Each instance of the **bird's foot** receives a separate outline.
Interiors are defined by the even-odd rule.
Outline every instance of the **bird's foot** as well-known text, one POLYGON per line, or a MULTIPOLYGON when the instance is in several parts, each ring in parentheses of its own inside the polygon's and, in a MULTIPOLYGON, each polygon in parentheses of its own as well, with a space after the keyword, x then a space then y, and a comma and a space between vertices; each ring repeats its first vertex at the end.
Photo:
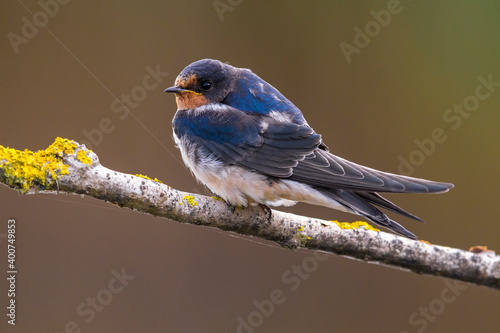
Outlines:
POLYGON ((258 205, 263 209, 267 216, 267 220, 270 220, 272 215, 272 209, 268 206, 264 204, 259 203, 258 205))
POLYGON ((228 206, 232 213, 234 213, 236 209, 242 209, 242 206, 240 205, 234 205, 230 203, 223 198, 217 195, 212 196, 212 198, 216 200, 222 201, 228 206))
POLYGON ((240 210, 244 208, 243 206, 239 205, 233 205, 227 202, 226 203, 231 210, 233 214, 236 210, 236 209, 240 209, 240 210))

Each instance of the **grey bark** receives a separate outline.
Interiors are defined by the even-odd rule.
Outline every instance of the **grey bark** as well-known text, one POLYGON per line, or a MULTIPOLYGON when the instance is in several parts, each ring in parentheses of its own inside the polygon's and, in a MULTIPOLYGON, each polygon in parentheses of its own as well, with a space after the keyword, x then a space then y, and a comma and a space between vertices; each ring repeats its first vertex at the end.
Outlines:
MULTIPOLYGON (((27 193, 54 193, 59 191, 90 196, 141 212, 181 222, 218 228, 227 231, 273 241, 286 248, 293 249, 298 247, 322 251, 357 259, 372 263, 378 263, 417 273, 445 277, 488 287, 500 289, 500 257, 490 250, 478 253, 407 239, 393 234, 363 229, 342 229, 336 224, 328 221, 271 210, 271 214, 260 206, 232 209, 224 201, 202 195, 183 192, 158 182, 111 170, 101 165, 96 154, 87 150, 84 145, 79 145, 74 154, 62 156, 64 163, 68 165, 69 174, 60 176, 48 186, 41 189, 34 184, 27 193), (76 158, 76 152, 82 148, 92 160, 91 164, 85 164, 76 158)), ((3 168, 0 168, 0 179, 2 179, 3 168)))

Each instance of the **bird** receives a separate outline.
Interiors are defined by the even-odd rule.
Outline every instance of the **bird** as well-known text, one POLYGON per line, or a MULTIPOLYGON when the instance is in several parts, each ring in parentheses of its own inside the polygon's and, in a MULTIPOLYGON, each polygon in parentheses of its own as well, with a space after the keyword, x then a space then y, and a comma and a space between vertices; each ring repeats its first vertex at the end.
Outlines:
POLYGON ((378 193, 443 193, 455 186, 450 183, 438 182, 385 172, 357 164, 333 154, 321 138, 307 122, 300 109, 275 88, 248 69, 235 67, 215 59, 203 59, 191 63, 180 72, 173 86, 164 91, 175 94, 177 109, 172 121, 174 141, 182 156, 183 161, 196 179, 233 207, 243 207, 259 203, 270 210, 269 206, 290 206, 300 202, 322 206, 362 216, 370 221, 395 233, 411 239, 418 239, 417 236, 386 215, 381 208, 421 222, 419 217, 404 210, 383 197, 378 193))

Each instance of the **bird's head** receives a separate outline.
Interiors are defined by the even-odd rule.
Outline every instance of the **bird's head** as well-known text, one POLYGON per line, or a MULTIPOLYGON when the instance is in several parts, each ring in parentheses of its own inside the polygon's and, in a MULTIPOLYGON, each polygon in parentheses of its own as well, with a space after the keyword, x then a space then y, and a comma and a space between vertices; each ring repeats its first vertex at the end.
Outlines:
POLYGON ((193 109, 200 106, 211 103, 220 103, 227 96, 231 89, 236 68, 213 59, 204 59, 192 63, 182 70, 176 79, 174 86, 166 89, 165 92, 175 93, 178 109, 193 109))

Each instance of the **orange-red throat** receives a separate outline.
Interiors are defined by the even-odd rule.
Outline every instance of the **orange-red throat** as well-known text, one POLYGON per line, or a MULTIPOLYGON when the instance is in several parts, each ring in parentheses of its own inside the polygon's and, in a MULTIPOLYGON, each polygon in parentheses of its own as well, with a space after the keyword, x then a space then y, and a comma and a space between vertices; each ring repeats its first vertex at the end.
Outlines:
POLYGON ((192 90, 193 88, 197 86, 197 79, 195 75, 192 75, 188 77, 178 77, 175 82, 175 86, 169 88, 164 91, 167 92, 171 92, 175 93, 176 98, 176 102, 179 110, 188 109, 192 109, 208 104, 209 102, 203 94, 192 90))

